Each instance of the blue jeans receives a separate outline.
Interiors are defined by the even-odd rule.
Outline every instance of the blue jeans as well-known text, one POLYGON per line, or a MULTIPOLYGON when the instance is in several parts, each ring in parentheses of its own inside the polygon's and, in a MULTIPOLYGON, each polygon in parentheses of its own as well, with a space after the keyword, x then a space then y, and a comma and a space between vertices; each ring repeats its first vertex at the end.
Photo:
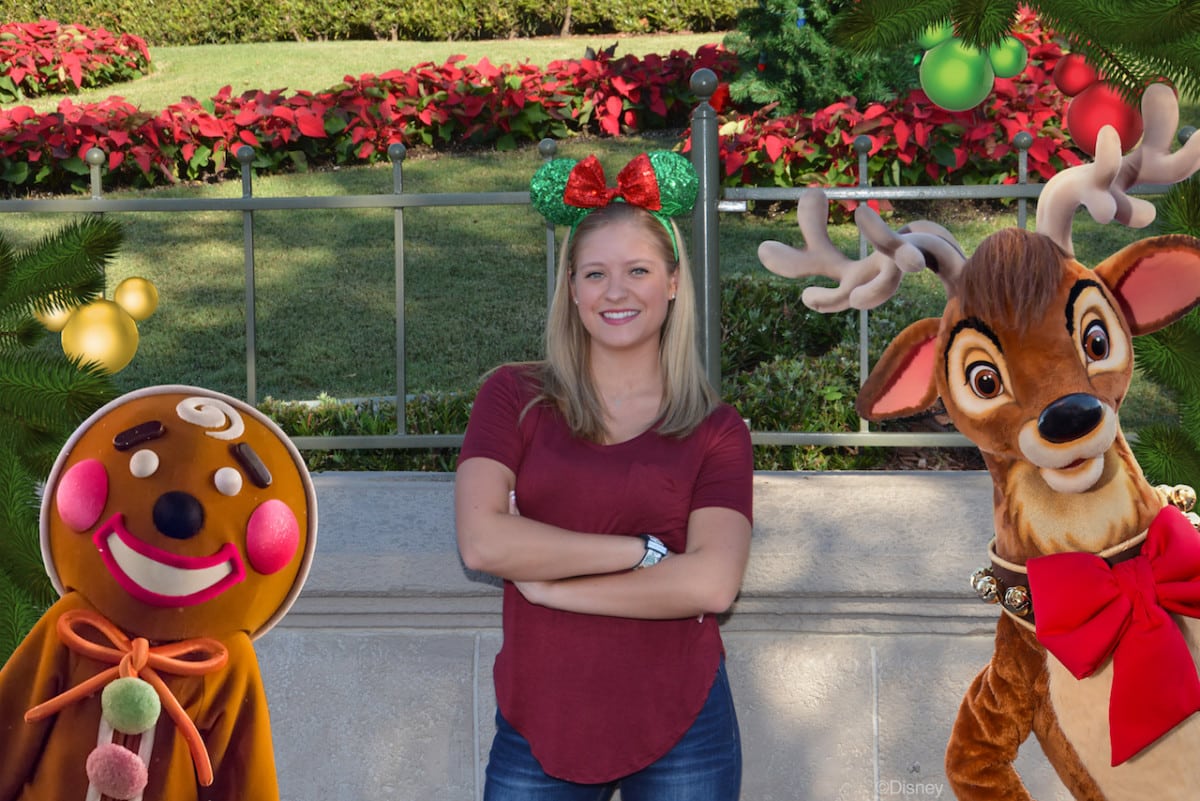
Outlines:
POLYGON ((578 784, 548 776, 533 756, 529 744, 497 711, 496 720, 497 729, 486 770, 484 801, 608 801, 619 786, 622 801, 735 801, 739 798, 742 771, 740 735, 725 668, 722 660, 707 700, 696 720, 676 745, 662 757, 642 770, 609 784, 578 784))

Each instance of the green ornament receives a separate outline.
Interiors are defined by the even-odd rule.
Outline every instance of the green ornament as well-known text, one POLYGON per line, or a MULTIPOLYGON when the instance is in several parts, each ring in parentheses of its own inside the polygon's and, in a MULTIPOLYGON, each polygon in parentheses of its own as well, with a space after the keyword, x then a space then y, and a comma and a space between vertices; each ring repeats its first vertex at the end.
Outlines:
POLYGON ((102 717, 115 731, 130 735, 144 733, 155 725, 161 713, 161 702, 154 688, 148 683, 141 679, 133 677, 122 677, 111 682, 103 689, 101 697, 102 717))
POLYGON ((975 107, 987 97, 994 83, 994 73, 986 54, 956 38, 952 38, 926 53, 922 60, 919 72, 921 87, 934 104, 951 111, 962 111, 975 107))
POLYGON ((1015 37, 1007 36, 997 44, 992 46, 988 50, 988 58, 996 77, 1005 78, 1016 77, 1024 68, 1028 59, 1028 54, 1023 44, 1015 37))
POLYGON ((923 48, 927 50, 931 49, 951 38, 953 35, 953 26, 948 22, 941 22, 926 27, 919 36, 917 40, 918 44, 923 48))

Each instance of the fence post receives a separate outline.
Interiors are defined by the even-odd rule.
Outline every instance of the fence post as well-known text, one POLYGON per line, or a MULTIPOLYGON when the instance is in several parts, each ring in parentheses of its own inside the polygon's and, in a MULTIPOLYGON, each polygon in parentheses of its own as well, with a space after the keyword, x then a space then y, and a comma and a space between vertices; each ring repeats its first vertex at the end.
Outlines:
MULTIPOLYGON (((1029 132, 1021 131, 1014 136, 1013 143, 1018 150, 1018 185, 1028 185, 1028 152, 1034 141, 1033 137, 1029 132)), ((1021 196, 1018 200, 1018 217, 1017 224, 1020 229, 1027 229, 1028 203, 1027 198, 1021 196)))
MULTIPOLYGON (((250 208, 243 212, 243 239, 245 282, 246 351, 247 402, 252 406, 257 404, 256 373, 256 319, 254 235, 253 212, 250 208)), ((251 167, 254 157, 254 149, 248 145, 241 145, 235 154, 241 166, 242 198, 252 198, 252 176, 251 167)))
MULTIPOLYGON (((547 311, 552 303, 555 289, 556 269, 556 251, 555 224, 547 220, 545 225, 546 247, 546 289, 547 311)), ((551 138, 543 138, 538 145, 538 151, 544 161, 548 162, 556 156, 557 150, 557 141, 551 138)))
MULTIPOLYGON (((396 324, 396 397, 397 434, 407 434, 406 335, 405 304, 406 300, 404 234, 404 219, 403 208, 397 206, 394 210, 394 269, 396 324)), ((407 150, 403 143, 394 143, 388 146, 387 154, 392 164, 393 178, 393 193, 398 195, 403 193, 403 181, 402 166, 407 150)))
MULTIPOLYGON (((859 384, 861 388, 869 374, 869 316, 867 310, 863 309, 859 311, 859 384)), ((869 153, 873 145, 871 138, 864 134, 860 134, 853 140, 853 147, 858 155, 858 185, 863 188, 870 187, 869 153)), ((859 229, 859 258, 866 258, 868 254, 868 244, 865 234, 859 229)), ((859 421, 859 432, 869 431, 869 422, 860 416, 859 421)))
POLYGON ((720 361, 721 330, 717 208, 720 192, 717 114, 708 101, 717 88, 718 80, 713 70, 702 68, 693 73, 689 87, 698 97, 698 103, 691 115, 692 129, 691 158, 699 179, 698 197, 693 213, 692 250, 691 254, 699 323, 699 346, 710 382, 719 393, 721 386, 720 361))
POLYGON ((106 161, 106 155, 103 150, 97 147, 90 147, 85 154, 85 161, 89 166, 91 195, 92 199, 100 199, 102 195, 101 166, 106 161))

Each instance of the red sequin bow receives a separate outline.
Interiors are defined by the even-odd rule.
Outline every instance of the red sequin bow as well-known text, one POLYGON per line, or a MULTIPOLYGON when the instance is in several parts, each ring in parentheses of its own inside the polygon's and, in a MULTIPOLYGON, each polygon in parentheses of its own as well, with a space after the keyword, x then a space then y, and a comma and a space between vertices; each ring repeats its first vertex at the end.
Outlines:
POLYGON ((1121 765, 1200 708, 1200 679, 1186 640, 1170 613, 1200 618, 1200 536, 1180 510, 1167 506, 1153 520, 1139 556, 1112 566, 1096 555, 1077 551, 1032 558, 1026 564, 1035 614, 1037 638, 1078 680, 1090 676, 1112 656, 1112 685, 1108 702, 1112 765, 1121 765))
POLYGON ((159 675, 157 669, 177 675, 198 676, 220 670, 228 662, 228 651, 221 642, 208 638, 189 639, 151 647, 145 638, 130 639, 114 624, 98 613, 84 608, 63 612, 56 623, 60 640, 72 651, 103 663, 115 665, 25 712, 25 721, 32 722, 48 717, 68 705, 91 695, 117 677, 140 677, 154 688, 164 709, 172 719, 188 744, 201 786, 211 786, 214 777, 208 753, 195 725, 159 675), (100 633, 113 647, 96 643, 84 636, 83 629, 89 627, 100 633))
POLYGON ((630 204, 651 211, 660 211, 662 206, 658 182, 648 155, 643 152, 631 160, 618 174, 616 188, 608 188, 603 170, 597 158, 593 154, 576 164, 570 173, 563 194, 563 203, 579 208, 599 208, 607 206, 618 197, 630 204))

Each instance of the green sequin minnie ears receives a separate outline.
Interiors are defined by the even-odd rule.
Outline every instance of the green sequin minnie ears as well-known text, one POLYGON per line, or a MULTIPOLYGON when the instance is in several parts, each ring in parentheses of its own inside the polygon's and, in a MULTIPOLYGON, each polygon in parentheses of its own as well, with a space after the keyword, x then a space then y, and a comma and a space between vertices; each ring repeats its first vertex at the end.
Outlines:
POLYGON ((677 258, 678 247, 669 218, 690 212, 697 198, 698 178, 690 161, 678 153, 667 151, 653 151, 638 155, 625 166, 618 175, 616 188, 607 186, 603 170, 595 156, 589 156, 581 162, 565 158, 551 160, 540 167, 531 180, 530 193, 533 207, 551 223, 571 226, 572 233, 581 220, 597 208, 603 208, 613 202, 624 202, 646 209, 661 222, 670 236, 677 258))

